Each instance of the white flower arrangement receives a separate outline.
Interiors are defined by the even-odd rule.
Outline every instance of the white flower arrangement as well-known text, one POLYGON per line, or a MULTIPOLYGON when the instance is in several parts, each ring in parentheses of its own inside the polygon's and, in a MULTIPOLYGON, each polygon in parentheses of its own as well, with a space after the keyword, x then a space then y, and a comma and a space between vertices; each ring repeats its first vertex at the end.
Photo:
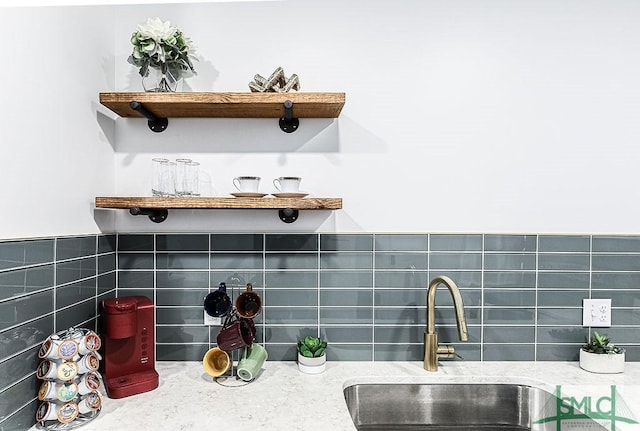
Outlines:
POLYGON ((162 73, 162 81, 160 91, 169 91, 168 83, 174 82, 181 78, 196 73, 192 62, 197 59, 192 41, 188 38, 176 27, 172 26, 169 21, 164 22, 158 18, 153 19, 149 18, 144 24, 139 24, 137 31, 133 33, 131 40, 133 51, 127 61, 139 68, 139 74, 143 77, 148 76, 150 67, 159 69, 162 73))

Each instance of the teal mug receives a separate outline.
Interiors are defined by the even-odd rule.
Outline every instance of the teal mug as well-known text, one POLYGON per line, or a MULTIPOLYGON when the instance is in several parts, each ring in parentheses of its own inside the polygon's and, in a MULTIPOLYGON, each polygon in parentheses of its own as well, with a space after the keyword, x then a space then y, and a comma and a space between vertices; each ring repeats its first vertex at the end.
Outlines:
POLYGON ((245 348, 241 358, 238 363, 237 372, 238 377, 245 381, 250 381, 254 379, 261 369, 268 357, 268 354, 265 348, 256 342, 245 348))

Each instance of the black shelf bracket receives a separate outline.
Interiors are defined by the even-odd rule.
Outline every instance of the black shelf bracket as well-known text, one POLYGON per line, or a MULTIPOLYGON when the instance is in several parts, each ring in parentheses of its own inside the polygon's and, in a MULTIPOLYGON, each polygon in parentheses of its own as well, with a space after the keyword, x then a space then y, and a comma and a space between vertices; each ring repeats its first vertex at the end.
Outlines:
POLYGON ((279 125, 282 131, 286 133, 290 133, 294 132, 298 129, 299 125, 299 118, 293 118, 293 102, 287 99, 284 103, 285 116, 279 120, 279 125))
POLYGON ((148 209, 136 207, 133 207, 129 209, 130 214, 135 216, 140 215, 147 215, 152 222, 156 223, 161 223, 167 219, 168 215, 168 209, 148 209))
POLYGON ((130 101, 130 107, 134 110, 138 112, 148 119, 148 127, 154 132, 158 133, 162 132, 167 129, 168 123, 168 119, 158 117, 149 111, 140 103, 136 101, 130 101))
POLYGON ((298 218, 299 214, 299 210, 289 208, 285 208, 278 211, 279 219, 285 223, 291 223, 295 222, 298 218))

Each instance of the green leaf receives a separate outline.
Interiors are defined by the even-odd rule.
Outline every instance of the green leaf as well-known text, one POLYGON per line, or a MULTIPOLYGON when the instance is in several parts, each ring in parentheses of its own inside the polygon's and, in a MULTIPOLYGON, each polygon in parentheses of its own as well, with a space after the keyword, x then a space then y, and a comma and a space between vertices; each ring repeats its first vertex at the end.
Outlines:
POLYGON ((323 347, 322 347, 314 352, 314 357, 319 357, 323 356, 325 352, 325 348, 323 347))

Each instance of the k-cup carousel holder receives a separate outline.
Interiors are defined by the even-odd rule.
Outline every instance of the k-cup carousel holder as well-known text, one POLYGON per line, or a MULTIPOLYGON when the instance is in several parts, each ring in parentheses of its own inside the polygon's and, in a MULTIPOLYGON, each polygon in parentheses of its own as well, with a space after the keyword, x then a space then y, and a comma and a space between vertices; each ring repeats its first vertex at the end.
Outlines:
POLYGON ((47 430, 71 430, 87 424, 99 415, 102 405, 102 397, 100 390, 103 386, 102 377, 98 371, 101 356, 98 352, 102 344, 99 336, 92 329, 72 328, 52 334, 41 345, 38 355, 41 361, 36 371, 36 376, 41 382, 38 393, 39 405, 36 411, 36 428, 47 430))

